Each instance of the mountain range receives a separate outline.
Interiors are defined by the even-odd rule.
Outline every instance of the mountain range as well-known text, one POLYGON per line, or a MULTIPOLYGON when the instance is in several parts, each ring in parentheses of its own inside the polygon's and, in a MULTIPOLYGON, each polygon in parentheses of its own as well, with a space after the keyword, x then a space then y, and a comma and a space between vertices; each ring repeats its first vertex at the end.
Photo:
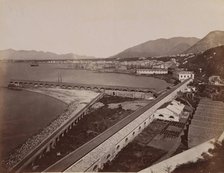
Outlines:
POLYGON ((72 53, 64 54, 58 54, 50 52, 39 51, 33 50, 20 50, 9 49, 5 50, 0 50, 0 61, 1 59, 14 60, 48 60, 55 59, 53 60, 68 59, 93 59, 96 58, 92 56, 78 55, 72 53))
POLYGON ((109 58, 128 58, 143 57, 162 56, 166 56, 180 54, 185 53, 183 54, 190 53, 196 53, 203 52, 211 48, 219 46, 224 45, 224 31, 213 31, 209 33, 205 36, 205 37, 201 39, 193 37, 176 37, 168 39, 163 39, 163 38, 155 40, 148 41, 127 49, 109 58))
MULTIPOLYGON (((207 50, 211 48, 219 46, 224 45, 224 31, 213 31, 208 33, 205 37, 201 39, 193 37, 175 37, 167 39, 162 38, 155 40, 151 40, 137 45, 129 48, 113 56, 109 57, 109 59, 117 59, 143 57, 155 57, 182 54, 192 53, 196 54, 207 50)), ((37 51, 33 50, 18 50, 9 49, 5 50, 0 50, 0 59, 21 60, 41 60, 45 59, 49 60, 50 59, 97 59, 92 56, 84 56, 71 53, 65 54, 58 54, 50 52, 37 51)))
POLYGON ((181 53, 189 48, 199 41, 200 39, 193 37, 173 37, 175 38, 166 39, 162 38, 155 40, 151 40, 146 42, 127 49, 121 52, 116 55, 111 57, 112 58, 124 58, 143 57, 161 56, 166 55, 173 55, 181 53))

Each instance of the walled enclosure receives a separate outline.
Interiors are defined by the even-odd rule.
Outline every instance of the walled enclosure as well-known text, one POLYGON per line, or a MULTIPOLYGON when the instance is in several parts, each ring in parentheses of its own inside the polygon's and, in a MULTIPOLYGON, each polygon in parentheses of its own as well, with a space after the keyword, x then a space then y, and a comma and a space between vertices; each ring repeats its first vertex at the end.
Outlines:
POLYGON ((183 91, 191 81, 190 78, 174 87, 144 107, 139 109, 122 120, 107 130, 102 134, 96 137, 64 158, 60 160, 44 171, 55 171, 74 172, 97 171, 101 168, 103 168, 103 165, 109 161, 113 160, 113 159, 118 153, 123 148, 130 142, 146 127, 154 120, 153 113, 163 104, 174 99, 179 91, 183 91), (103 140, 103 135, 111 131, 116 131, 114 134, 110 136, 97 146, 93 149, 77 160, 77 156, 78 150, 85 152, 85 149, 88 150, 89 145, 93 143, 94 140, 103 140), (119 129, 119 124, 126 124, 119 129), (131 120, 133 116, 135 118, 129 122, 130 118, 131 120), (63 170, 57 170, 61 168, 63 170), (115 130, 118 129, 118 131, 115 130))

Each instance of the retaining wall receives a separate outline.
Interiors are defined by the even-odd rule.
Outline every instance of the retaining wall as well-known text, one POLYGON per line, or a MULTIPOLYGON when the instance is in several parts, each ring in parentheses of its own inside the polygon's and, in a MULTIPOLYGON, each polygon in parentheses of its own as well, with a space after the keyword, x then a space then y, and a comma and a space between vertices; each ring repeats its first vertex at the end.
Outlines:
POLYGON ((105 90, 105 93, 109 95, 116 96, 124 97, 135 98, 146 99, 150 100, 148 99, 153 99, 153 94, 151 93, 138 92, 128 91, 110 90, 105 90))

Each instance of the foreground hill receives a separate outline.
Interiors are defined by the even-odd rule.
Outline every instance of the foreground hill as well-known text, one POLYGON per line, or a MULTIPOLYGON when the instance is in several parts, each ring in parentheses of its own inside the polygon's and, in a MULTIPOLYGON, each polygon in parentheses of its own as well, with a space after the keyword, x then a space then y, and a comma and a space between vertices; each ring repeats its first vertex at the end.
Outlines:
POLYGON ((179 66, 193 71, 200 77, 200 76, 206 79, 210 76, 214 75, 218 75, 224 78, 224 45, 214 48, 212 48, 208 50, 203 53, 197 55, 192 58, 185 60, 181 60, 186 62, 181 62, 182 65, 179 66))
POLYGON ((199 41, 186 51, 183 53, 196 53, 203 52, 211 48, 219 46, 224 45, 224 31, 213 31, 209 33, 208 33, 204 38, 199 41))
POLYGON ((92 59, 96 57, 94 57, 78 55, 72 53, 64 54, 56 54, 51 52, 47 52, 31 50, 18 50, 9 49, 5 50, 0 50, 0 60, 36 60, 42 60, 59 59, 92 59))
POLYGON ((199 39, 194 37, 173 37, 175 38, 166 39, 160 38, 162 39, 153 40, 143 43, 127 49, 120 53, 114 56, 110 57, 111 58, 123 58, 142 57, 161 56, 168 55, 172 55, 179 54, 185 51, 197 42, 199 41, 199 39))

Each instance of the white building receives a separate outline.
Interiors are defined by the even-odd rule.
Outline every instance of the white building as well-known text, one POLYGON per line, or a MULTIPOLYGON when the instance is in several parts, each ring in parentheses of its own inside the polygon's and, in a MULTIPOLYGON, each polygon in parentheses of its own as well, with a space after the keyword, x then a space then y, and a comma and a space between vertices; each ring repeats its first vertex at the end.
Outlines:
POLYGON ((196 88, 192 86, 188 86, 183 90, 182 91, 183 93, 190 92, 195 92, 196 90, 196 88))
POLYGON ((190 71, 177 71, 173 73, 173 76, 177 79, 182 82, 183 81, 187 79, 192 78, 193 81, 194 77, 194 73, 190 71))
POLYGON ((175 100, 171 101, 173 102, 168 102, 163 105, 157 110, 155 111, 154 115, 156 119, 158 119, 170 121, 174 121, 178 122, 185 106, 185 105, 175 100))
POLYGON ((166 69, 137 69, 136 72, 137 74, 141 75, 145 75, 160 74, 168 74, 168 70, 166 69))

